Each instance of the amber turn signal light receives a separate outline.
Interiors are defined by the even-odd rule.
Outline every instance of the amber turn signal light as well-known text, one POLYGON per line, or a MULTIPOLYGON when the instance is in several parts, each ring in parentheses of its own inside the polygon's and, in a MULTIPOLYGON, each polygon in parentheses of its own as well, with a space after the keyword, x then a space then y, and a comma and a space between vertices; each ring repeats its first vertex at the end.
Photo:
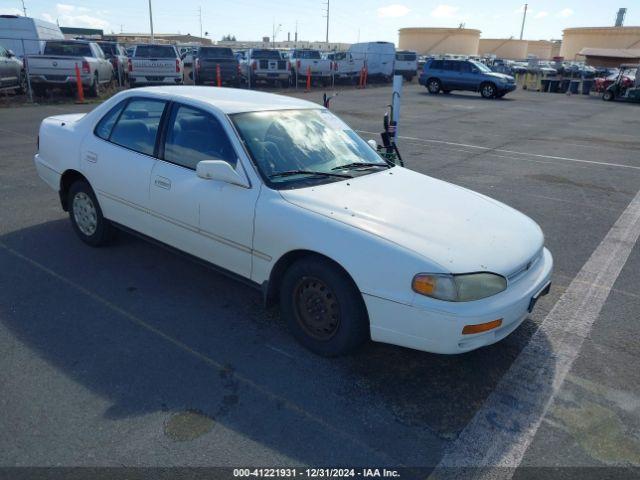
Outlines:
POLYGON ((467 325, 463 327, 462 334, 464 335, 471 334, 475 334, 484 332, 500 327, 502 324, 502 319, 497 319, 486 323, 471 325, 467 325))

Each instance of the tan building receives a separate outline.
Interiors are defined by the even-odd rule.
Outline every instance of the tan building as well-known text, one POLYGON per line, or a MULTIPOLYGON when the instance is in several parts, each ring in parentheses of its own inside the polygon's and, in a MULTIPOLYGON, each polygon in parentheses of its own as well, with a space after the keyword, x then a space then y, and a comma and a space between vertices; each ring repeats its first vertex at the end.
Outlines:
MULTIPOLYGON (((155 43, 188 44, 194 44, 211 45, 212 43, 211 39, 199 37, 187 34, 155 34, 153 41, 155 43)), ((105 39, 114 40, 124 44, 147 43, 152 43, 151 35, 147 33, 120 33, 118 34, 103 35, 105 39)))
POLYGON ((480 36, 480 31, 475 29, 453 28, 403 28, 399 30, 399 49, 415 51, 420 55, 433 54, 477 55, 480 36))
POLYGON ((587 48, 626 49, 633 49, 640 48, 640 27, 585 27, 583 28, 571 28, 563 30, 563 40, 560 55, 567 60, 574 60, 582 49, 587 48))
POLYGON ((282 41, 270 42, 267 36, 263 41, 219 41, 215 43, 220 46, 224 46, 235 49, 264 48, 290 49, 299 48, 305 48, 323 51, 342 51, 347 50, 352 45, 348 43, 332 42, 327 43, 320 41, 282 41))
POLYGON ((514 60, 527 59, 528 46, 529 42, 527 40, 509 39, 485 39, 481 38, 479 41, 478 55, 483 56, 489 56, 494 55, 499 58, 514 60))
MULTIPOLYGON (((534 56, 539 59, 544 60, 549 60, 553 58, 553 53, 555 42, 544 40, 540 40, 536 41, 530 40, 528 43, 527 53, 527 57, 534 56)), ((558 54, 559 52, 559 46, 558 48, 558 54)))
POLYGON ((636 64, 640 63, 640 48, 634 49, 615 49, 593 48, 584 48, 579 53, 577 57, 580 60, 584 60, 587 65, 598 67, 607 67, 616 68, 623 64, 636 64))

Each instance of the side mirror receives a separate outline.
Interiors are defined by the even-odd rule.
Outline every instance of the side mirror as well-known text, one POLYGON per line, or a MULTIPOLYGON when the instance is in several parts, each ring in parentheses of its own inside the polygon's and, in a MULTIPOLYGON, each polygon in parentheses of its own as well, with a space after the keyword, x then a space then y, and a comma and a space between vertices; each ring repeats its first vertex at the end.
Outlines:
POLYGON ((7 56, 10 58, 15 57, 15 53, 11 50, 9 50, 11 49, 7 50, 7 56))
POLYGON ((249 187, 248 182, 235 171, 228 162, 219 160, 202 160, 196 166, 196 173, 198 177, 208 180, 215 180, 247 188, 249 187))

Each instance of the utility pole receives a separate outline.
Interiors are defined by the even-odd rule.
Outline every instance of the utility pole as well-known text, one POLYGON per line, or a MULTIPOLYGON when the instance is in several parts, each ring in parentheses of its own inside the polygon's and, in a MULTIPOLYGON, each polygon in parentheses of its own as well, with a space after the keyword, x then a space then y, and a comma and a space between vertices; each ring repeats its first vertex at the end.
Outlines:
POLYGON ((200 38, 203 38, 202 23, 202 9, 200 5, 199 7, 199 15, 200 33, 200 38))
POLYGON ((22 0, 22 4, 24 16, 27 17, 27 12, 24 0, 22 0))
POLYGON ((152 43, 154 40, 153 19, 152 14, 152 7, 151 0, 148 0, 149 8, 150 29, 151 39, 152 43))
POLYGON ((326 0, 326 42, 328 45, 329 41, 329 27, 330 7, 330 0, 326 0))
POLYGON ((296 47, 297 49, 298 35, 298 22, 296 19, 295 29, 294 42, 294 47, 296 47))
POLYGON ((520 35, 520 40, 524 39, 523 38, 524 29, 525 25, 526 17, 528 8, 528 4, 525 4, 524 7, 523 17, 520 35))

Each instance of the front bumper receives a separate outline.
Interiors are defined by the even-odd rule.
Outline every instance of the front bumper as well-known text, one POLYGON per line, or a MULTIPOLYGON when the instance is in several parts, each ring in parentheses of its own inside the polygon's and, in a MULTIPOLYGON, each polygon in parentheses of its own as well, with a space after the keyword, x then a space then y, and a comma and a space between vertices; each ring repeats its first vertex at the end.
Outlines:
POLYGON ((543 291, 550 281, 553 268, 553 260, 550 252, 545 247, 542 257, 523 278, 517 280, 503 292, 488 298, 472 302, 447 302, 433 301, 434 308, 408 305, 369 295, 363 294, 369 315, 372 340, 439 354, 456 354, 466 352, 498 342, 514 331, 527 318, 532 299, 543 291), (464 326, 486 323, 498 319, 503 319, 500 327, 486 332, 467 335, 461 334, 464 326))

